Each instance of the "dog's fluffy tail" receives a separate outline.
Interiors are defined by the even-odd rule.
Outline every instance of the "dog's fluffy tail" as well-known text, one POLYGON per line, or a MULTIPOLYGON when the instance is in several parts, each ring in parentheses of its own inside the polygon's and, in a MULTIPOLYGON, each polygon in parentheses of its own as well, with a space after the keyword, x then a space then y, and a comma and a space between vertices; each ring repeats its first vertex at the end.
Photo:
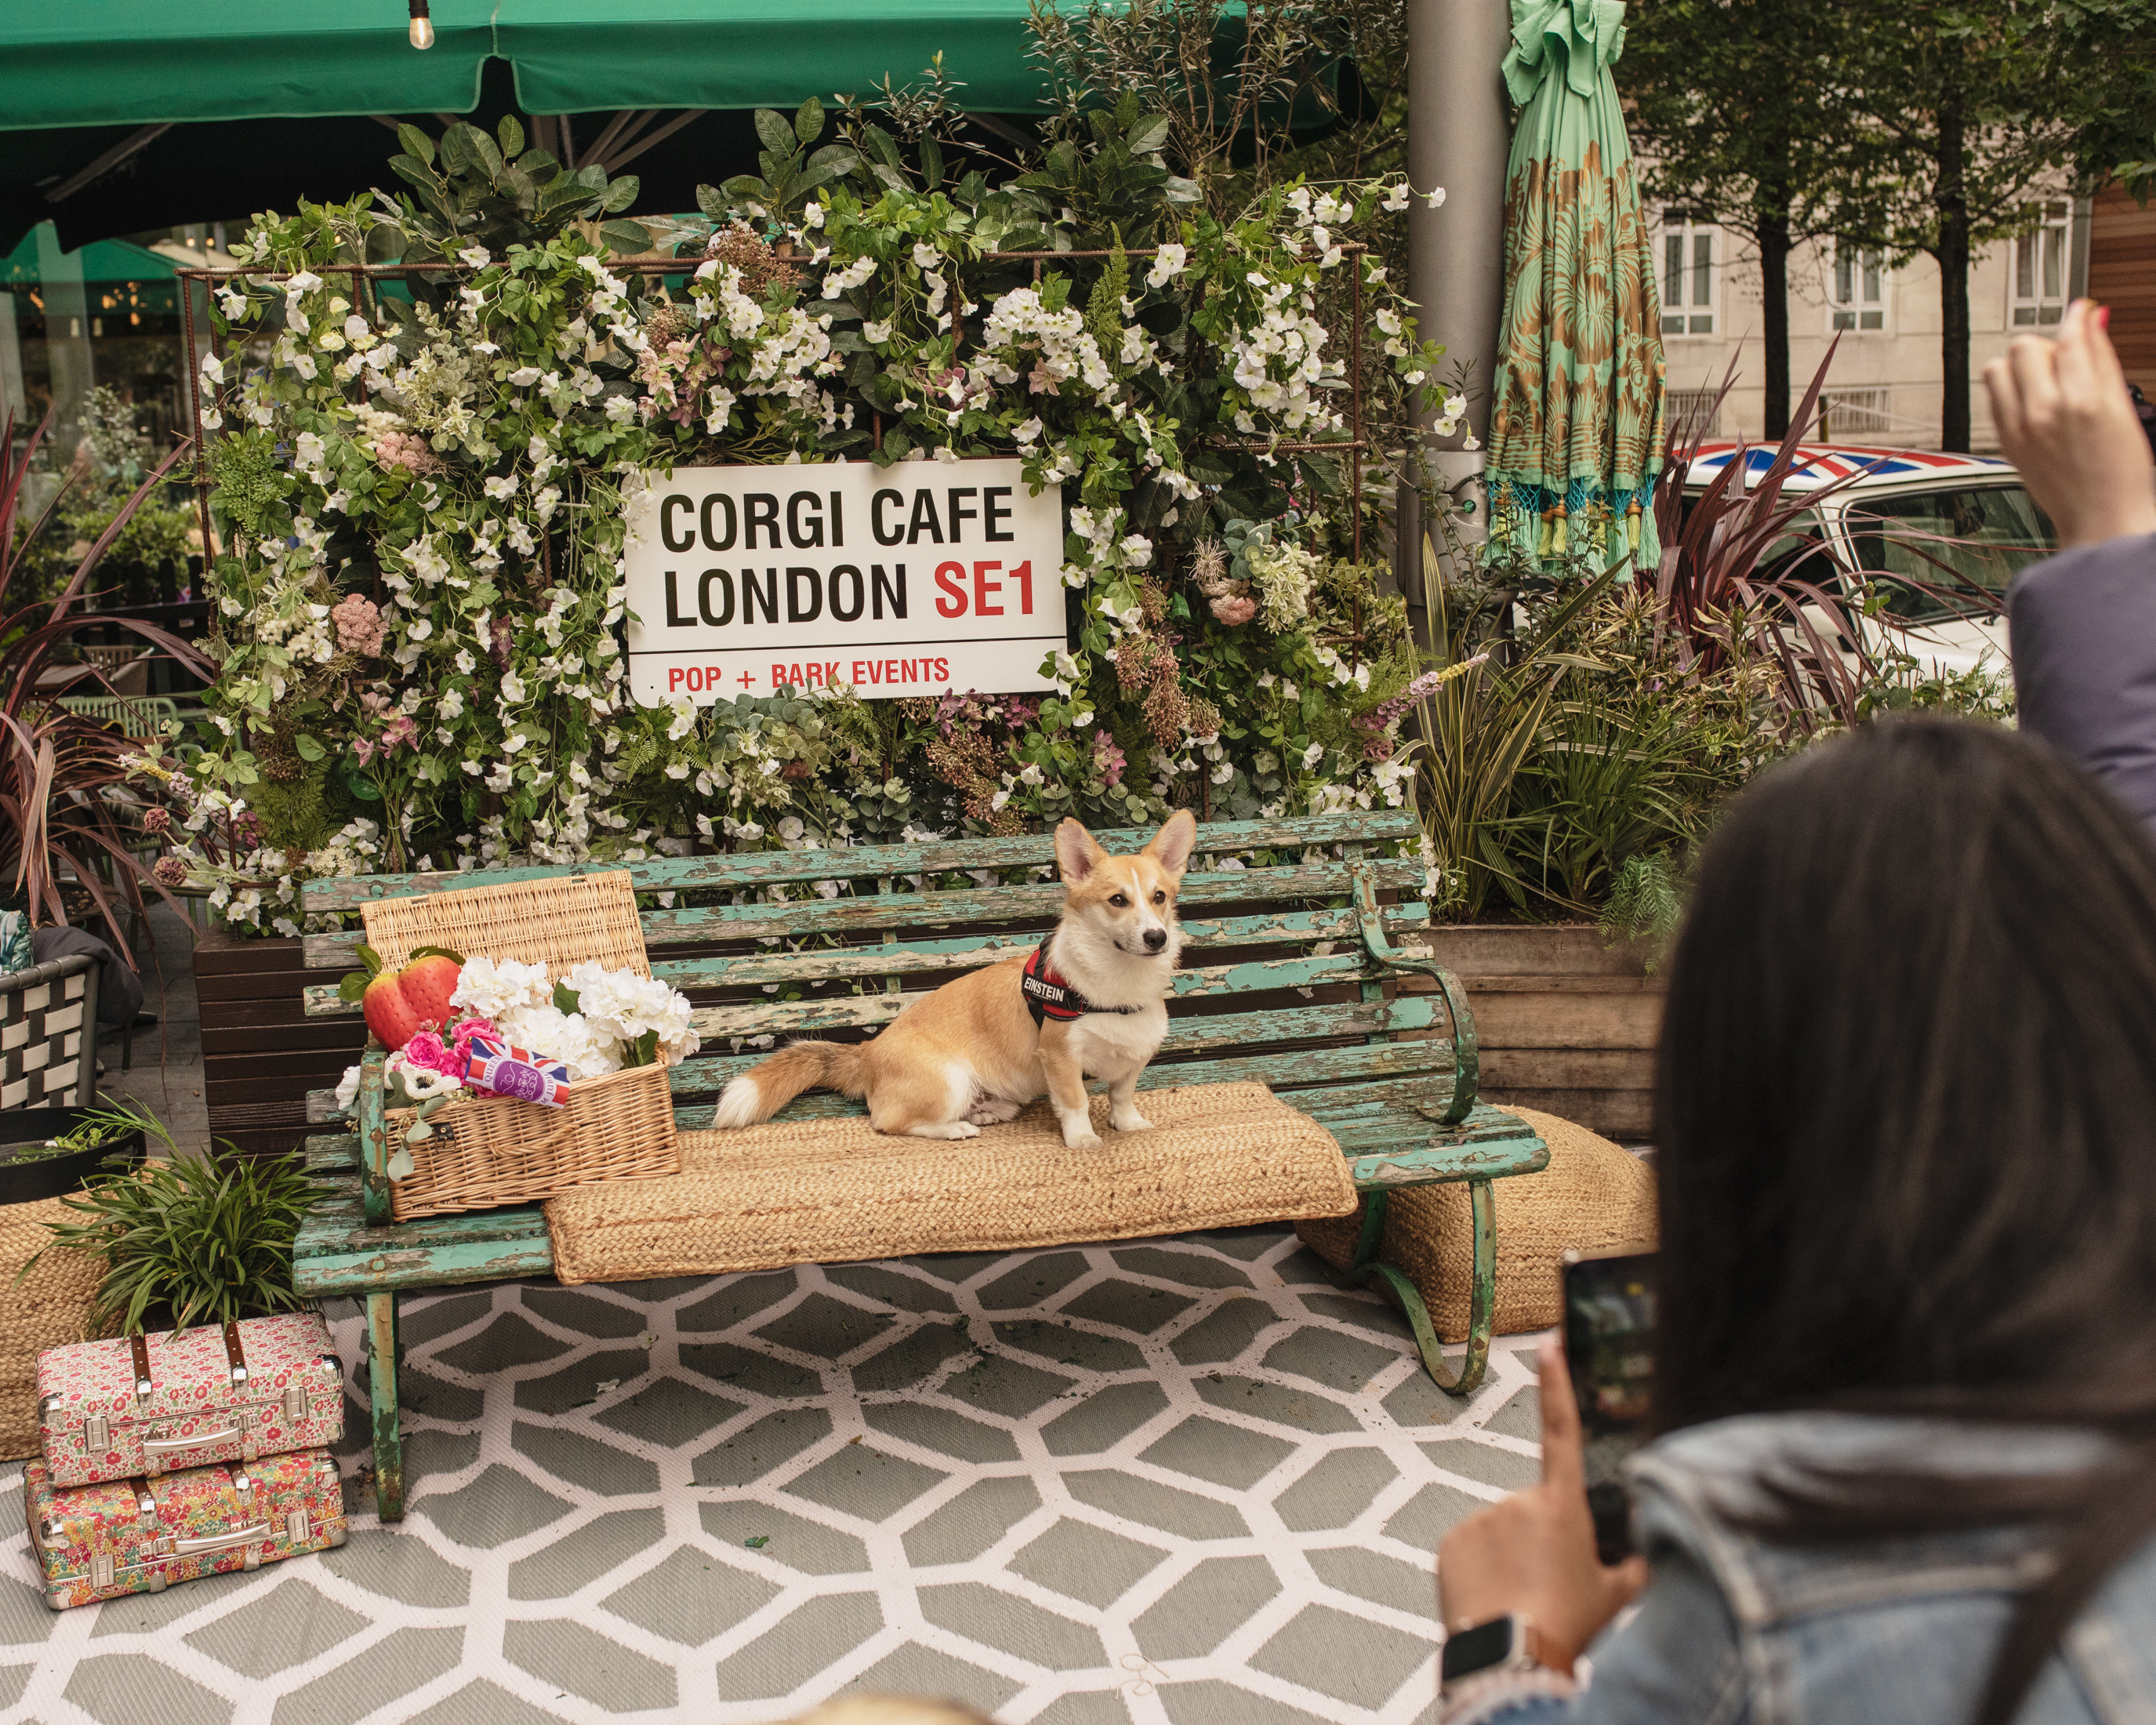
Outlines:
POLYGON ((798 1042, 732 1081, 722 1092, 715 1113, 714 1126, 723 1129, 743 1127, 767 1121, 803 1092, 815 1088, 830 1089, 856 1097, 865 1093, 860 1072, 862 1050, 859 1047, 820 1040, 798 1042))

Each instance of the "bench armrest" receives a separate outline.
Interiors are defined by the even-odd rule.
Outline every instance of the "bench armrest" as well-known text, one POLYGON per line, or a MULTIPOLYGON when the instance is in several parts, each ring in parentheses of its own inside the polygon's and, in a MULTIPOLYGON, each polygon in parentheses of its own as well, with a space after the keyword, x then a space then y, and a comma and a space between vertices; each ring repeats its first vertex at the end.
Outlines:
POLYGON ((1479 1052, 1473 1016, 1457 978, 1435 959, 1409 953, 1393 943, 1387 933, 1371 873, 1363 864, 1349 864, 1358 925, 1365 950, 1371 959, 1393 974, 1412 973, 1430 977, 1440 986, 1451 1022, 1455 1063, 1453 1096, 1440 1122, 1449 1125, 1466 1121, 1476 1104, 1479 1088, 1479 1052))

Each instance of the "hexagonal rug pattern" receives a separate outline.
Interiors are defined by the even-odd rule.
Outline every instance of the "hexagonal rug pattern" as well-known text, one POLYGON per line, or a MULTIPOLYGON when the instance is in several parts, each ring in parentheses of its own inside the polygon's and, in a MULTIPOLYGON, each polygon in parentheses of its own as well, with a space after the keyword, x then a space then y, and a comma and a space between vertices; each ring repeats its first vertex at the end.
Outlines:
MULTIPOLYGON (((854 1689, 948 1696, 1013 1725, 1409 1725, 1434 1713, 1433 1545, 1454 1521, 1536 1476, 1532 1342, 1505 1337, 1481 1390, 1463 1402, 1430 1384, 1398 1312, 1371 1294, 1338 1291, 1290 1230, 1262 1227, 1136 1244, 931 1257, 708 1280, 568 1288, 534 1281, 410 1296, 403 1308, 409 1517, 386 1528, 372 1514, 363 1369, 352 1370, 345 1451, 352 1535, 341 1549, 55 1616, 44 1607, 23 1524, 20 1465, 0 1465, 0 1720, 56 1725, 530 1725, 670 1720, 725 1725, 781 1720, 854 1689)), ((359 1314, 347 1303, 329 1312, 347 1363, 361 1358, 359 1314)))

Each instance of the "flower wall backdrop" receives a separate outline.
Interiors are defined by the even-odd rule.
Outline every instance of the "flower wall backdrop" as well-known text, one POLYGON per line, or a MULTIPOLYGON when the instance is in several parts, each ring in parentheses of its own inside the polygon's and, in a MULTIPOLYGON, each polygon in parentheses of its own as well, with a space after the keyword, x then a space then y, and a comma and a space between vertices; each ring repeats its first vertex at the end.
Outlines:
MULTIPOLYGON (((351 272, 403 239, 392 212, 362 201, 258 218, 217 297, 222 352, 203 363, 217 529, 215 744, 169 768, 185 843, 166 866, 210 883, 229 927, 290 933, 303 876, 1024 830, 1070 814, 1110 827, 1154 822, 1183 805, 1218 819, 1400 804, 1410 777, 1398 730, 1420 665, 1375 564, 1353 561, 1356 511, 1373 519, 1391 479, 1368 457, 1358 498, 1341 444, 1353 434, 1354 369, 1422 384, 1437 361, 1384 270, 1352 243, 1358 227, 1412 195, 1405 184, 1275 185, 1233 220, 1206 214, 1158 157, 1167 123, 1126 106, 1008 183, 944 182, 937 159, 911 167, 877 128, 819 149, 824 116, 813 102, 791 121, 766 113, 764 173, 702 193, 709 234, 662 269, 623 264, 588 223, 497 251, 475 243, 411 280, 351 272), (624 501, 677 464, 935 461, 1014 454, 1034 485, 1063 486, 1069 650, 1054 655, 1055 693, 869 702, 834 691, 648 709, 628 701, 620 639, 624 501)), ((465 129, 506 175, 521 143, 465 129)))

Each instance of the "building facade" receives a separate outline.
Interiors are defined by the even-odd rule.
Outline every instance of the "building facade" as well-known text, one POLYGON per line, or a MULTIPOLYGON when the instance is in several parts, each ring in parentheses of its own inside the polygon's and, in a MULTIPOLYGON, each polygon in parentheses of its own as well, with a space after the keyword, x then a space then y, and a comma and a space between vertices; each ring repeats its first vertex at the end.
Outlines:
MULTIPOLYGON (((1892 264, 1877 254, 1830 241, 1799 245, 1789 260, 1791 409, 1833 349, 1825 396, 1827 439, 1920 448, 1940 446, 1942 403, 1940 276, 1936 263, 1924 254, 1892 264)), ((1694 220, 1676 209, 1662 212, 1655 244, 1672 418, 1703 425, 1708 435, 1758 438, 1763 433, 1763 309, 1758 260, 1748 233, 1694 220), (1736 381, 1717 409, 1714 398, 1733 361, 1736 381)), ((2122 220, 2114 203, 2150 223, 2148 252, 2137 276, 2122 258, 2118 287, 2137 286, 2149 305, 2126 320, 2125 336, 2156 311, 2156 211, 2143 213, 2121 193, 2097 201, 2057 198, 2035 204, 2026 234, 1979 252, 1970 270, 1972 441, 1979 452, 1997 447, 1980 373, 2016 335, 2052 330, 2072 297, 2091 290, 2092 216, 2106 245, 2104 225, 2122 220)))

